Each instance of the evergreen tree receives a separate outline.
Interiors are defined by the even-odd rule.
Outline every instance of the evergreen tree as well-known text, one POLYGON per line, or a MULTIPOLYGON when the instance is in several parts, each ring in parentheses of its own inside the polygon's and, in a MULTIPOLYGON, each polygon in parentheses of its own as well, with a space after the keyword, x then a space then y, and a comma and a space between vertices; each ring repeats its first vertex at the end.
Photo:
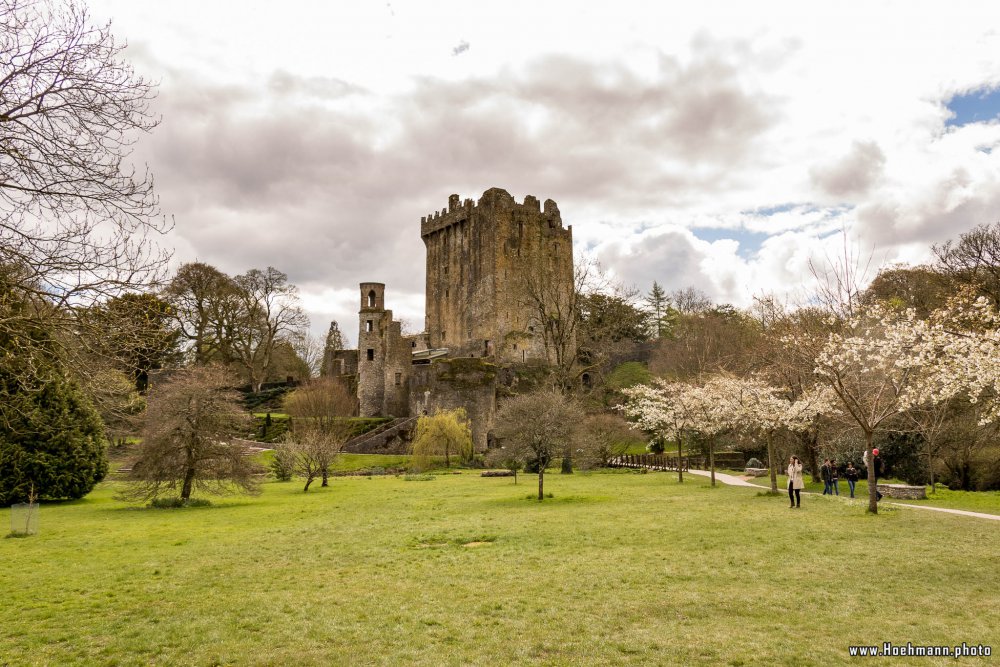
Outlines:
POLYGON ((333 374, 333 352, 339 350, 345 349, 346 344, 343 336, 336 321, 331 321, 324 347, 322 363, 320 371, 321 378, 333 374))
POLYGON ((649 329, 656 338, 662 338, 670 335, 673 322, 671 300, 663 288, 654 280, 651 291, 647 294, 644 301, 648 309, 649 317, 649 329))
POLYGON ((32 486, 41 499, 73 499, 83 497, 104 477, 108 469, 104 428, 98 413, 78 386, 68 378, 51 333, 43 324, 48 304, 35 302, 26 295, 7 289, 6 272, 0 272, 0 319, 19 324, 0 329, 0 506, 25 501, 32 486), (27 310, 35 314, 25 317, 27 310))

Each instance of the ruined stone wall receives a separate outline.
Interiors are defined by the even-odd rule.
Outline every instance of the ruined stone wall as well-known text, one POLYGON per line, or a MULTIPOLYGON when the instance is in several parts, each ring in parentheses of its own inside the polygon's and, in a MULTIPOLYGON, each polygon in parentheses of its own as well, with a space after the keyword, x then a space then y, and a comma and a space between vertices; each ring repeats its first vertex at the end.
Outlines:
POLYGON ((536 297, 568 299, 573 287, 572 227, 564 228, 556 203, 549 199, 542 208, 535 197, 529 195, 520 205, 504 190, 492 187, 476 202, 451 195, 448 208, 421 219, 421 236, 425 243, 427 255, 426 290, 426 328, 431 348, 447 347, 451 356, 485 357, 513 362, 547 358, 536 310, 533 306, 536 297))
POLYGON ((331 350, 326 353, 328 358, 325 367, 329 369, 328 375, 335 377, 347 375, 356 375, 358 371, 358 350, 331 350))
POLYGON ((382 414, 386 416, 404 417, 409 415, 408 381, 411 367, 411 348, 409 343, 401 334, 401 322, 391 320, 391 311, 386 311, 389 322, 387 329, 385 342, 386 356, 384 364, 385 377, 384 382, 384 398, 382 414))
POLYGON ((487 448, 496 409, 496 388, 500 369, 495 365, 479 358, 439 359, 430 364, 413 366, 409 384, 409 402, 414 414, 432 414, 437 410, 447 410, 461 407, 465 409, 470 420, 475 451, 484 452, 487 448))

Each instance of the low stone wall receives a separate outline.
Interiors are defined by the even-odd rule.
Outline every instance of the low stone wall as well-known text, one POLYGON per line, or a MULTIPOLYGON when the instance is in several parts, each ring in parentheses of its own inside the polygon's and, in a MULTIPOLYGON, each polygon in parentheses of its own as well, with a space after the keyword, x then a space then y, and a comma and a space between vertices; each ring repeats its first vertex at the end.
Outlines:
POLYGON ((769 468, 751 468, 747 467, 749 468, 745 468, 745 475, 753 477, 761 477, 765 476, 769 474, 769 468))
POLYGON ((900 484, 877 484, 877 485, 877 490, 885 496, 890 498, 913 499, 926 499, 926 486, 912 486, 900 484))

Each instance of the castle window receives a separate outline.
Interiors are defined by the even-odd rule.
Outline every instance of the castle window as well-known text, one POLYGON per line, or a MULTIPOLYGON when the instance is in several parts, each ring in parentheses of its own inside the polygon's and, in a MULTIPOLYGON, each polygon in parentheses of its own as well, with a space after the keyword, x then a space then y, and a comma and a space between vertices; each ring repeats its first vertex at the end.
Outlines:
POLYGON ((367 348, 367 360, 372 361, 374 361, 374 349, 369 348, 368 350, 367 348))
POLYGON ((441 332, 441 338, 444 339, 446 338, 446 332, 447 331, 443 330, 441 332))
POLYGON ((400 387, 401 383, 401 373, 395 373, 395 385, 400 387))
POLYGON ((514 343, 513 346, 513 350, 516 351, 517 351, 518 348, 516 343, 514 343))
POLYGON ((450 294, 450 290, 446 288, 445 293, 445 297, 448 298, 450 294))
POLYGON ((373 308, 376 304, 376 294, 374 290, 371 290, 368 294, 368 307, 373 308))
POLYGON ((443 273, 444 275, 448 275, 449 271, 449 269, 448 265, 445 265, 443 268, 443 273))
POLYGON ((411 342, 411 348, 415 348, 417 345, 415 341, 411 342))
POLYGON ((371 333, 373 330, 373 320, 367 320, 366 323, 366 329, 365 327, 366 332, 371 333))

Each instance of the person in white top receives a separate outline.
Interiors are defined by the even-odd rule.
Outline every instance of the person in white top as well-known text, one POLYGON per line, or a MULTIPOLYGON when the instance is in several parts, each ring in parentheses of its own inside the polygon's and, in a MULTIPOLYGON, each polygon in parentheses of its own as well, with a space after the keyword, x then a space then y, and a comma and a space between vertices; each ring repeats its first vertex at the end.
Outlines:
POLYGON ((788 482, 788 491, 790 502, 790 508, 800 507, 801 499, 801 491, 804 487, 804 483, 802 474, 803 466, 798 457, 793 455, 790 460, 787 470, 788 482))

